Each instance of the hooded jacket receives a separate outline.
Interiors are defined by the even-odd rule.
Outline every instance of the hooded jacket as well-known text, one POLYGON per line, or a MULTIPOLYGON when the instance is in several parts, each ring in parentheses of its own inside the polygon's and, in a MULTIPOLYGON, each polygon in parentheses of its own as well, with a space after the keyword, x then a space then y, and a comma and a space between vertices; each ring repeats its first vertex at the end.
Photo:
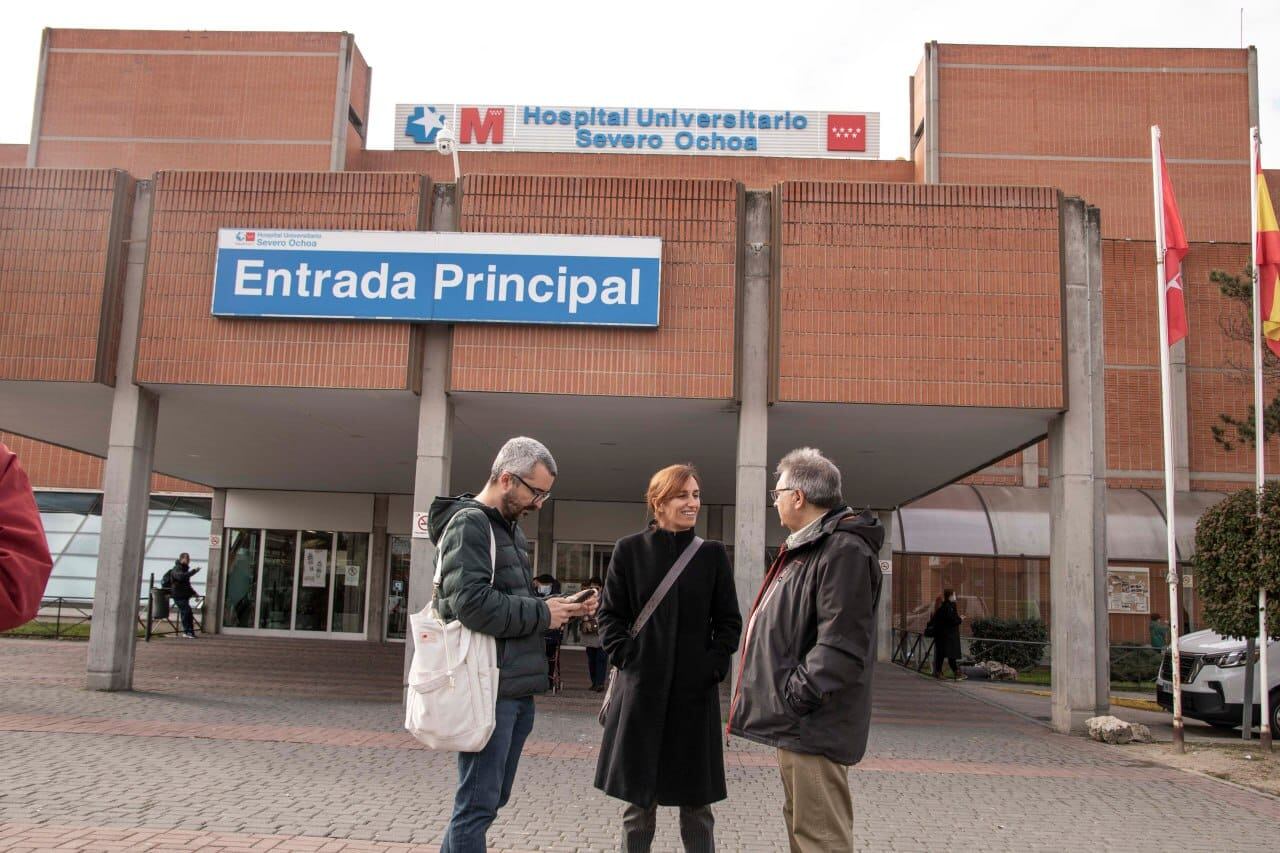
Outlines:
POLYGON ((877 556, 884 539, 884 528, 870 511, 855 515, 847 506, 829 511, 812 531, 779 553, 766 577, 752 610, 741 657, 739 685, 730 710, 729 733, 793 752, 822 755, 844 766, 858 763, 865 751, 871 711, 871 691, 876 649, 876 612, 882 579, 877 556))
POLYGON ((0 630, 6 630, 28 622, 36 616, 53 566, 43 527, 28 477, 15 456, 4 444, 0 443, 0 630))
POLYGON ((428 517, 428 532, 437 547, 441 564, 441 580, 437 605, 442 620, 458 619, 469 629, 495 637, 499 670, 498 698, 518 698, 546 692, 549 682, 542 633, 550 624, 550 610, 534 593, 526 538, 517 523, 506 520, 499 511, 476 501, 471 493, 455 497, 438 497, 432 502, 428 517), (491 570, 489 527, 493 530, 497 553, 491 570), (449 525, 455 515, 460 515, 456 523, 449 525))

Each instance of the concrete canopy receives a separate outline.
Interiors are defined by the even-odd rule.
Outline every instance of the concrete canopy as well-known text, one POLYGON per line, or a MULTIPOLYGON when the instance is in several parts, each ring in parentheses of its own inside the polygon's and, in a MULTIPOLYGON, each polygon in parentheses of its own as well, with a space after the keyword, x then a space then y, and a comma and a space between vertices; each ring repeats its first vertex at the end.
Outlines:
MULTIPOLYGON (((387 391, 162 385, 149 387, 161 399, 154 468, 158 472, 216 487, 349 492, 412 493, 418 398, 408 391, 387 391)), ((451 395, 455 413, 451 482, 453 492, 479 489, 497 448, 510 435, 529 434, 547 443, 561 467, 555 495, 578 500, 638 501, 653 470, 678 461, 691 461, 701 469, 705 502, 733 504, 738 407, 727 400, 569 396, 459 392, 451 395)), ((833 458, 844 472, 846 499, 856 506, 894 507, 946 484, 1043 435, 1052 412, 1035 410, 781 403, 770 408, 769 466, 794 446, 816 446, 833 458)), ((80 383, 0 382, 0 428, 100 456, 105 455, 112 389, 80 383)))

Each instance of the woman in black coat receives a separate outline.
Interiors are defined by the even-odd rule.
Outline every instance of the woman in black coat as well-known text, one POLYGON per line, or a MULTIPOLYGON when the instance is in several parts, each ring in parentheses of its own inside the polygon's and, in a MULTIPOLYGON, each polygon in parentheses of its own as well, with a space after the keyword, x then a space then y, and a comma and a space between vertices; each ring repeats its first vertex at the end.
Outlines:
POLYGON ((958 660, 961 654, 960 626, 964 618, 958 613, 956 602, 956 593, 948 588, 943 594, 943 601, 930 620, 934 628, 934 660, 933 673, 935 678, 941 678, 944 657, 948 662, 954 677, 958 679, 964 678, 958 671, 958 660))
POLYGON ((726 797, 718 683, 729 673, 731 655, 737 649, 742 623, 730 564, 722 542, 704 541, 634 640, 628 631, 673 564, 692 541, 701 499, 696 470, 687 465, 674 465, 653 475, 646 497, 655 519, 646 531, 620 539, 615 546, 598 615, 602 643, 611 663, 618 668, 609 704, 594 786, 629 804, 624 812, 622 850, 648 852, 654 836, 657 805, 680 807, 680 832, 686 850, 714 850, 711 804, 726 797))

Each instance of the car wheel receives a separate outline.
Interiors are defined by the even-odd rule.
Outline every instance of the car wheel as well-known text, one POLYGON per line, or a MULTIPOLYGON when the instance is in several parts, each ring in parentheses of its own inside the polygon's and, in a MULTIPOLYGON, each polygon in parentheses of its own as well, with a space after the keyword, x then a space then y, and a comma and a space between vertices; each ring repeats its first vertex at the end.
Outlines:
POLYGON ((1280 730, 1280 689, 1272 691, 1269 697, 1270 709, 1271 714, 1270 727, 1271 733, 1274 738, 1280 730))

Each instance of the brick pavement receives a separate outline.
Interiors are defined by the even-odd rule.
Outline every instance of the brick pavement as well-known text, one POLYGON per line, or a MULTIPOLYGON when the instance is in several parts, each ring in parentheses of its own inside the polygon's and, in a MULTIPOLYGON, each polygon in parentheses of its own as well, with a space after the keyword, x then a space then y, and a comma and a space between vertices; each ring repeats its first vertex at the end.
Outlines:
MULTIPOLYGON (((210 638, 197 643, 154 643, 139 648, 137 694, 99 694, 81 690, 85 645, 24 640, 0 641, 0 850, 150 850, 434 851, 448 811, 453 783, 453 757, 424 750, 400 731, 399 648, 338 643, 210 638)), ((869 757, 851 772, 861 850, 1150 850, 1159 825, 1172 827, 1169 850, 1273 850, 1280 825, 1280 801, 1143 761, 1122 749, 1056 735, 1033 723, 896 668, 879 669, 869 757), (1230 837, 1208 837, 1208 826, 1232 826, 1230 837)), ((540 700, 537 724, 522 764, 514 796, 490 834, 495 851, 614 850, 621 806, 590 788, 599 732, 591 713, 597 698, 578 688, 580 660, 566 659, 570 687, 564 696, 540 700)), ((770 750, 734 738, 727 756, 730 799, 716 806, 718 843, 722 851, 784 851, 776 768, 770 750)), ((663 812, 655 850, 679 850, 673 815, 663 812)))

